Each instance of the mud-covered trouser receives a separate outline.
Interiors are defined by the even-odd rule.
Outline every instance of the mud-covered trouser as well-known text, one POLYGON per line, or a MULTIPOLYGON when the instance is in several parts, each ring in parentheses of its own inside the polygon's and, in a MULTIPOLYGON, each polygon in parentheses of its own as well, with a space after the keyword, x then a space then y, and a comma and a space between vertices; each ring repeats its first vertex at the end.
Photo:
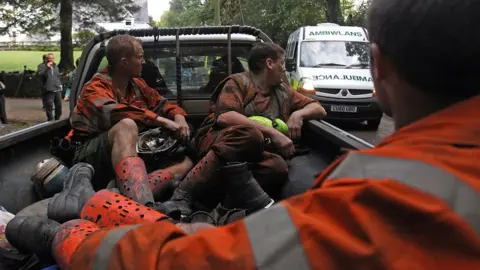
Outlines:
POLYGON ((261 133, 254 128, 249 126, 234 126, 221 130, 218 137, 211 144, 210 148, 203 147, 199 149, 203 157, 187 175, 174 193, 172 200, 178 200, 188 195, 194 202, 200 202, 208 207, 215 207, 218 203, 223 193, 220 187, 220 183, 224 180, 217 177, 218 171, 226 162, 241 161, 256 162, 260 160, 263 150, 263 137, 261 133))
POLYGON ((235 161, 252 163, 251 169, 254 177, 260 185, 268 194, 273 195, 277 194, 282 186, 288 179, 288 166, 284 159, 279 155, 264 150, 264 137, 258 130, 250 126, 238 125, 219 130, 211 129, 205 136, 201 137, 197 143, 197 148, 201 156, 207 157, 210 150, 217 156, 226 161, 235 161))

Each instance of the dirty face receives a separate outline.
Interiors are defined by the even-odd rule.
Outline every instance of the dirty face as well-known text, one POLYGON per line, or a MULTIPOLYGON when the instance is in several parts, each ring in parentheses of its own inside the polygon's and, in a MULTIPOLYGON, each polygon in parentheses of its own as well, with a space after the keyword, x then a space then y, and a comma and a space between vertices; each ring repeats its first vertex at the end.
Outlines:
POLYGON ((266 64, 268 75, 269 80, 272 85, 277 85, 282 84, 285 71, 285 55, 283 54, 279 56, 277 60, 275 60, 268 58, 267 57, 266 64))
POLYGON ((129 72, 132 77, 140 77, 141 75, 142 70, 142 66, 145 62, 144 57, 144 52, 141 44, 135 41, 134 46, 134 52, 133 56, 128 60, 129 64, 128 68, 129 72))

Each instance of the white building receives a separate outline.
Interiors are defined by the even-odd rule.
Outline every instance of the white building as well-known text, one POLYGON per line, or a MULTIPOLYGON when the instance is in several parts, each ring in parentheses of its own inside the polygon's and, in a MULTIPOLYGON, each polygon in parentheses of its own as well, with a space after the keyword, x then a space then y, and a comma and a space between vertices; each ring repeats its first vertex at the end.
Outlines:
MULTIPOLYGON (((137 29, 152 28, 149 24, 144 22, 138 21, 137 20, 129 11, 125 19, 121 21, 117 22, 109 22, 97 23, 98 27, 97 32, 106 32, 116 30, 126 30, 137 29)), ((148 23, 148 18, 147 17, 147 21, 148 23)))
MULTIPOLYGON (((152 28, 149 24, 148 9, 148 4, 147 0, 136 0, 138 6, 140 6, 140 11, 133 13, 127 12, 124 20, 116 22, 105 22, 97 23, 96 32, 103 32, 108 31, 126 29, 124 30, 147 28, 152 28)), ((30 45, 41 42, 46 43, 50 42, 57 43, 60 41, 60 33, 57 33, 53 36, 49 38, 39 35, 29 35, 22 33, 19 29, 11 28, 8 34, 0 36, 0 47, 7 46, 10 44, 15 44, 30 45)), ((72 30, 72 34, 76 33, 75 24, 72 30)), ((0 27, 2 24, 0 21, 0 27)))

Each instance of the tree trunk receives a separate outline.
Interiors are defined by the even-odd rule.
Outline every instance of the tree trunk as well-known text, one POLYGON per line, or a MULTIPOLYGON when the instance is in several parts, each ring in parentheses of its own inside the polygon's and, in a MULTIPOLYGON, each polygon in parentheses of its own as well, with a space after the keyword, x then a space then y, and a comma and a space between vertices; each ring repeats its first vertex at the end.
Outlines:
POLYGON ((326 14, 327 22, 334 23, 341 25, 345 25, 343 24, 345 23, 343 19, 341 7, 340 0, 326 0, 326 5, 327 3, 326 10, 326 14))
POLYGON ((61 39, 60 43, 61 49, 61 59, 59 64, 59 68, 62 72, 74 70, 73 48, 72 37, 72 27, 73 5, 72 0, 61 0, 60 15, 60 25, 61 39))

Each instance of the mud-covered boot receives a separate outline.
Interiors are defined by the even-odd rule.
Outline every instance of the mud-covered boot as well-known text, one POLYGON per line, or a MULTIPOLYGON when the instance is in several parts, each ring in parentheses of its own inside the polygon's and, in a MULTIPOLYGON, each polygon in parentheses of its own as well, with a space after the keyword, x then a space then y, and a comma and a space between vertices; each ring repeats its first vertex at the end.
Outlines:
POLYGON ((85 204, 95 193, 94 189, 91 183, 91 180, 94 174, 94 170, 92 166, 86 163, 78 163, 71 168, 66 180, 64 182, 64 190, 56 195, 49 201, 47 214, 49 218, 58 222, 63 223, 69 220, 80 218, 80 212, 85 204))
POLYGON ((181 187, 177 187, 174 192, 170 200, 163 203, 163 205, 165 208, 166 214, 177 220, 184 219, 192 214, 193 200, 190 195, 187 191, 181 189, 181 187))
POLYGON ((23 253, 28 254, 34 253, 38 256, 40 260, 47 262, 54 262, 52 252, 52 243, 57 232, 61 229, 61 225, 57 222, 43 217, 34 217, 20 216, 12 219, 6 226, 6 237, 9 243, 18 250, 23 253))
POLYGON ((218 169, 225 163, 218 157, 217 157, 213 151, 209 151, 194 167, 186 176, 184 179, 175 190, 171 199, 163 204, 167 208, 167 212, 174 211, 180 211, 182 218, 190 216, 193 212, 192 208, 195 201, 201 201, 210 195, 212 190, 216 187, 217 182, 215 178, 218 172, 218 169))
POLYGON ((250 213, 261 209, 270 207, 274 202, 261 187, 254 178, 246 162, 232 162, 227 164, 220 169, 220 177, 225 186, 226 198, 223 203, 223 207, 229 209, 238 208, 245 209, 250 213))

